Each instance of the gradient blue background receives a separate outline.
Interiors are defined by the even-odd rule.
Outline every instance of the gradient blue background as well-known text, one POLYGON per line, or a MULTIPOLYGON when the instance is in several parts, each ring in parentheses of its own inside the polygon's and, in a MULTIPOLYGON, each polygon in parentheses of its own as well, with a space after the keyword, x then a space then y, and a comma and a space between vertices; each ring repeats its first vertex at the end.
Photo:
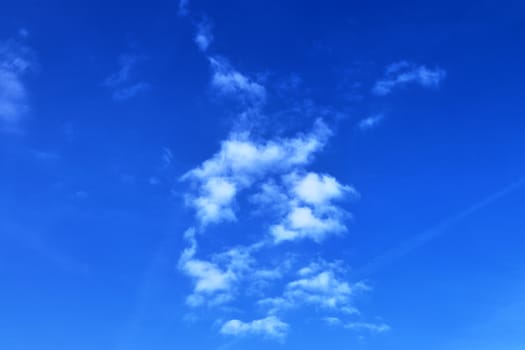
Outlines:
MULTIPOLYGON (((226 55, 243 72, 266 72, 272 77, 301 76, 301 86, 286 100, 267 105, 275 111, 307 100, 345 112, 335 124, 336 134, 314 165, 355 186, 363 196, 349 207, 354 216, 345 246, 335 238, 319 248, 325 255, 341 257, 374 288, 359 303, 362 313, 379 316, 393 328, 387 334, 362 336, 344 329, 324 327, 309 321, 309 315, 298 313, 285 345, 252 337, 233 342, 219 334, 209 322, 188 322, 184 299, 190 289, 188 279, 175 269, 183 244, 181 235, 192 220, 180 194, 185 190, 176 178, 213 154, 230 128, 231 110, 226 102, 216 101, 209 90, 209 69, 205 58, 193 44, 193 27, 179 15, 176 1, 2 1, 0 7, 0 40, 8 40, 24 27, 29 34, 22 42, 34 50, 37 67, 26 79, 31 110, 23 123, 23 132, 0 134, 0 348, 6 350, 163 349, 368 349, 519 350, 525 347, 525 186, 517 185, 478 210, 458 218, 463 211, 525 177, 525 7, 521 1, 190 1, 192 12, 206 14, 213 24, 213 50, 226 55), (383 98, 368 92, 387 64, 403 59, 442 67, 448 74, 438 89, 406 88, 383 98), (152 88, 128 100, 116 102, 102 82, 118 68, 118 56, 129 51, 146 56, 135 73, 152 88), (426 243, 398 254, 398 247, 448 218, 454 221, 426 243), (386 118, 378 127, 363 133, 356 126, 357 120, 381 112, 386 118), (174 157, 167 166, 164 161, 165 147, 170 149, 174 157), (371 267, 373 260, 393 250, 394 254, 371 267), (159 179, 157 186, 148 183, 152 175, 159 179), (36 157, 39 151, 54 156, 36 157)), ((255 223, 249 222, 228 228, 233 236, 255 223)))

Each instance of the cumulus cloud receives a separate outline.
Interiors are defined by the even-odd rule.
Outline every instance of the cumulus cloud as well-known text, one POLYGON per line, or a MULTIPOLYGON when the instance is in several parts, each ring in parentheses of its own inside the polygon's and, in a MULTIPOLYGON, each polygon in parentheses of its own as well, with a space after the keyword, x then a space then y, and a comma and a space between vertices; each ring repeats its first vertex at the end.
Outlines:
POLYGON ((359 121, 358 125, 359 129, 363 130, 364 131, 371 129, 377 126, 382 122, 384 118, 384 114, 377 114, 363 119, 359 121))
POLYGON ((356 196, 357 192, 350 186, 340 184, 334 177, 328 175, 309 172, 302 175, 291 173, 284 177, 284 183, 288 193, 287 210, 279 223, 271 226, 270 233, 276 243, 304 238, 309 238, 320 243, 327 235, 343 232, 347 230, 343 220, 349 214, 331 202, 349 196, 356 196))
POLYGON ((33 55, 30 49, 16 41, 10 40, 0 44, 0 128, 6 130, 15 130, 22 119, 29 109, 26 86, 24 82, 24 77, 34 66, 34 62, 33 55))
POLYGON ((104 85, 112 90, 112 96, 114 100, 120 101, 130 99, 137 95, 150 89, 151 87, 149 83, 142 81, 137 81, 137 79, 134 75, 137 65, 145 59, 145 57, 141 55, 131 54, 124 54, 119 57, 119 67, 117 71, 106 78, 103 83, 104 85))
POLYGON ((236 284, 247 271, 251 269, 251 257, 248 251, 243 249, 235 248, 214 256, 213 261, 209 261, 196 258, 197 248, 197 244, 195 236, 196 233, 194 228, 190 228, 185 232, 184 236, 189 245, 183 252, 179 260, 179 268, 185 273, 193 279, 194 283, 193 293, 189 295, 186 301, 189 306, 199 306, 203 304, 215 305, 224 303, 232 299, 235 292, 236 284))
POLYGON ((320 119, 315 125, 313 131, 307 134, 301 134, 293 138, 286 138, 267 141, 257 141, 251 138, 248 133, 234 133, 226 140, 222 142, 219 152, 204 162, 198 167, 187 172, 181 179, 185 181, 190 181, 196 185, 196 192, 187 196, 187 203, 196 209, 196 216, 202 224, 232 220, 236 219, 233 207, 233 202, 238 192, 251 186, 257 181, 272 174, 284 172, 294 167, 302 166, 310 162, 314 154, 323 148, 330 131, 320 119))
POLYGON ((260 104, 265 102, 266 98, 266 91, 265 87, 247 76, 241 73, 231 66, 225 59, 218 57, 210 57, 209 60, 212 72, 212 78, 211 83, 213 88, 220 94, 232 97, 245 102, 260 104))
POLYGON ((411 84, 417 84, 426 88, 437 88, 446 75, 446 72, 442 69, 438 67, 434 68, 429 68, 423 65, 419 65, 405 61, 401 61, 390 64, 386 69, 384 78, 377 81, 373 87, 372 92, 377 95, 382 96, 390 94, 394 88, 411 84))
POLYGON ((239 336, 254 335, 258 335, 272 338, 281 339, 286 336, 289 326, 284 322, 275 316, 269 316, 265 318, 246 322, 235 319, 230 320, 224 323, 220 330, 221 333, 227 335, 239 336))
POLYGON ((304 305, 310 305, 332 311, 336 311, 347 314, 357 314, 358 310, 352 304, 353 298, 357 293, 368 290, 366 284, 359 282, 352 284, 344 280, 339 276, 343 271, 338 264, 322 262, 320 263, 313 263, 303 268, 298 271, 298 279, 292 281, 287 284, 282 295, 278 297, 261 299, 258 303, 262 306, 268 308, 269 313, 274 314, 286 309, 295 308, 304 305))

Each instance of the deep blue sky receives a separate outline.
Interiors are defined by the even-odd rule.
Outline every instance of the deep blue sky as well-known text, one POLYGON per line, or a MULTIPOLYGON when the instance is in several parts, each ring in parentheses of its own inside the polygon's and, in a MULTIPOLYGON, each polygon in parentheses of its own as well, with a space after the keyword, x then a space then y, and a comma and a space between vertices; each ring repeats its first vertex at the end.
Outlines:
POLYGON ((1 350, 288 349, 521 350, 525 343, 525 70, 525 5, 520 1, 182 1, 19 1, 3 1, 0 8, 0 344, 1 350))

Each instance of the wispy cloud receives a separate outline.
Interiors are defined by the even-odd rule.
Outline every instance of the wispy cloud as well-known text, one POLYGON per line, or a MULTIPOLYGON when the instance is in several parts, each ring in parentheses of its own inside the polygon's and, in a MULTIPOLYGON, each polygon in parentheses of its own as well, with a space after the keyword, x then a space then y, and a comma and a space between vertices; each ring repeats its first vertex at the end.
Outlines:
POLYGON ((353 322, 342 325, 345 328, 355 330, 364 330, 375 333, 383 333, 388 331, 392 328, 388 325, 384 323, 377 324, 373 323, 361 322, 353 322))
POLYGON ((281 339, 286 336, 289 326, 278 318, 274 316, 269 316, 265 318, 246 322, 235 319, 230 320, 224 323, 219 332, 226 335, 240 336, 253 335, 260 335, 272 338, 281 339))
POLYGON ((209 60, 212 72, 212 79, 211 83, 213 88, 220 94, 233 97, 245 102, 254 103, 264 103, 266 99, 266 90, 264 86, 238 71, 233 67, 223 58, 215 56, 217 57, 210 57, 209 60))
POLYGON ((178 12, 180 16, 187 16, 189 13, 189 0, 179 0, 178 7, 178 12))
POLYGON ((376 114, 371 116, 370 116, 359 121, 358 125, 359 129, 363 130, 364 131, 377 127, 384 119, 384 115, 382 114, 376 114))
POLYGON ((0 44, 0 129, 8 131, 12 131, 17 130, 22 119, 29 109, 27 88, 24 82, 24 78, 29 71, 34 68, 34 60, 32 51, 21 43, 15 40, 8 40, 0 44))
POLYGON ((372 90, 373 93, 380 96, 384 96, 390 94, 395 88, 412 84, 416 84, 426 88, 435 88, 439 86, 441 82, 446 76, 446 72, 442 69, 438 67, 430 68, 424 65, 419 65, 406 61, 401 61, 390 64, 385 70, 385 76, 376 82, 372 90))
POLYGON ((213 40, 212 26, 209 20, 205 19, 196 24, 196 33, 194 39, 196 44, 201 51, 205 52, 211 44, 213 40))
POLYGON ((139 63, 145 60, 145 56, 134 54, 122 54, 119 59, 119 67, 117 71, 109 76, 104 81, 104 85, 112 90, 112 95, 115 100, 120 101, 129 99, 137 95, 150 89, 151 87, 149 83, 137 79, 135 75, 136 68, 139 63))

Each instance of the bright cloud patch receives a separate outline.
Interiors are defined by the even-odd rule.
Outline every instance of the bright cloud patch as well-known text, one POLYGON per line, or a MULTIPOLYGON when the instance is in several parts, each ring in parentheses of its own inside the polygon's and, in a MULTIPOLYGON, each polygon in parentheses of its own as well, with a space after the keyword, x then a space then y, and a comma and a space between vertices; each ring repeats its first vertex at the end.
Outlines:
POLYGON ((185 249, 179 261, 179 268, 194 280, 194 288, 193 292, 187 299, 188 306, 198 306, 204 304, 215 305, 224 303, 232 299, 235 293, 236 283, 241 279, 247 271, 251 271, 251 258, 249 254, 246 250, 238 249, 232 249, 220 254, 216 254, 213 258, 213 262, 195 258, 197 250, 197 243, 195 237, 195 229, 190 229, 185 232, 185 237, 189 244, 189 247, 185 249))
POLYGON ((284 182, 288 189, 287 209, 280 223, 273 225, 269 230, 276 243, 304 238, 309 238, 320 243, 327 235, 346 231, 346 227, 343 221, 347 213, 332 203, 335 200, 351 195, 355 196, 357 193, 351 186, 341 185, 334 177, 310 172, 301 176, 294 172, 284 177, 284 182))
POLYGON ((390 94, 394 88, 411 84, 417 84, 423 87, 430 88, 437 88, 446 75, 446 72, 439 68, 429 68, 423 65, 418 65, 405 61, 401 61, 392 64, 387 67, 385 77, 375 83, 372 92, 377 95, 382 96, 390 94))
POLYGON ((252 186, 255 182, 273 174, 285 172, 292 168, 303 166, 311 161, 314 153, 320 150, 324 145, 327 137, 330 133, 329 129, 319 120, 310 134, 303 134, 293 138, 279 139, 263 142, 253 141, 248 133, 232 134, 227 140, 223 141, 219 152, 200 166, 187 172, 181 179, 193 182, 197 185, 197 193, 187 195, 187 203, 196 209, 198 219, 203 224, 228 220, 235 220, 235 214, 232 207, 234 199, 238 192, 252 186))
POLYGON ((269 316, 265 318, 248 322, 244 322, 236 319, 230 320, 223 324, 220 331, 222 334, 238 336, 253 335, 260 335, 268 337, 281 339, 285 337, 288 330, 288 325, 275 316, 269 316))

